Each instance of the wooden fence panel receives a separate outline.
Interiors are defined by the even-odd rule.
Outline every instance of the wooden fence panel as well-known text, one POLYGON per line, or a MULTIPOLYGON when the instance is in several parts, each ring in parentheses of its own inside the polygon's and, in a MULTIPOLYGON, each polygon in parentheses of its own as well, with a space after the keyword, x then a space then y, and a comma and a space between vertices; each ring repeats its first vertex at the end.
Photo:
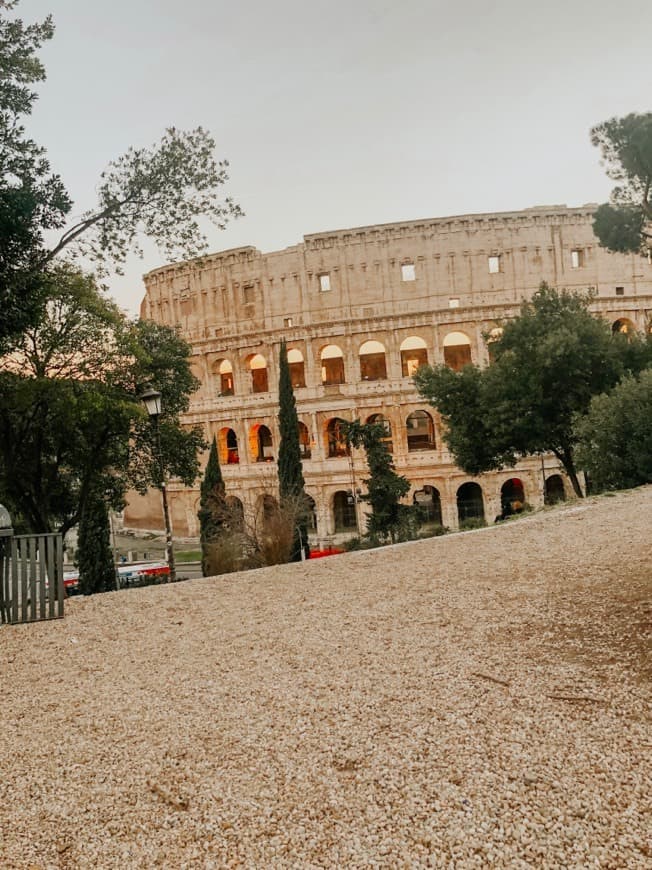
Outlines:
POLYGON ((4 548, 4 558, 0 567, 0 622, 18 623, 62 617, 64 613, 63 544, 61 535, 56 534, 14 536, 9 539, 4 548))

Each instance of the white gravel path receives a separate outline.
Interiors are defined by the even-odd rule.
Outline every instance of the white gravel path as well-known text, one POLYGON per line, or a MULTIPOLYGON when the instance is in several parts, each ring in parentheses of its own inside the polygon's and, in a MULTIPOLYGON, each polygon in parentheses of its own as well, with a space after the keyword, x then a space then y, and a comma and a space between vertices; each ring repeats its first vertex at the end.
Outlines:
POLYGON ((0 628, 0 868, 419 867, 652 868, 650 672, 652 486, 475 532, 249 573, 70 600, 64 621, 0 628))

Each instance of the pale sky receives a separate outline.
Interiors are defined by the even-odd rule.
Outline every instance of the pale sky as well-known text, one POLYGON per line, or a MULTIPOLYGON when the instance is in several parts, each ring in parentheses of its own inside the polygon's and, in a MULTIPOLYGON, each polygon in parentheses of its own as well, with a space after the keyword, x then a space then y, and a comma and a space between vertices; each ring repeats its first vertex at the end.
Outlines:
MULTIPOLYGON (((449 215, 519 209, 544 204, 578 205, 607 199, 611 186, 589 141, 589 127, 611 116, 652 110, 652 69, 649 58, 652 6, 651 0, 549 0, 543 4, 525 0, 395 0, 330 0, 321 4, 291 0, 183 0, 22 0, 16 14, 29 22, 53 13, 57 33, 41 54, 48 73, 28 130, 47 149, 54 169, 62 174, 78 214, 94 205, 94 189, 103 167, 131 146, 153 145, 167 126, 208 128, 217 140, 217 155, 231 162, 230 192, 247 216, 210 236, 211 251, 252 244, 264 252, 296 244, 308 233, 372 224, 449 215)), ((109 280, 111 292, 122 306, 135 313, 144 294, 141 275, 165 261, 151 245, 144 260, 131 259, 125 276, 109 280)))

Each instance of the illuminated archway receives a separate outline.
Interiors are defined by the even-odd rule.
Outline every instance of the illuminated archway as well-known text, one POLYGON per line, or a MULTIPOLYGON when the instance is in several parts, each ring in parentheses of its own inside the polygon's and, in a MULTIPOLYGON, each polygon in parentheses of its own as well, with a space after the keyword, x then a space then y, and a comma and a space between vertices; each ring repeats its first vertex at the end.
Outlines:
POLYGON ((370 340, 362 344, 359 351, 360 369, 361 379, 369 381, 382 380, 387 378, 386 359, 385 347, 380 341, 370 340))
POLYGON ((311 442, 309 430, 305 423, 299 421, 298 425, 299 435, 299 444, 301 457, 304 459, 311 459, 311 442))
POLYGON ((326 425, 327 456, 330 458, 340 457, 349 455, 350 450, 345 436, 343 428, 347 421, 340 418, 331 418, 326 425))
POLYGON ((459 371, 466 365, 472 363, 471 354, 471 341, 465 333, 456 331, 447 334, 444 339, 443 343, 444 351, 444 361, 447 366, 455 371, 459 371))
POLYGON ((425 340, 417 336, 411 336, 401 343, 400 350, 402 373, 403 377, 410 377, 414 375, 420 366, 428 364, 427 346, 425 340))
POLYGON ((274 460, 272 434, 269 428, 262 424, 255 424, 250 431, 250 450, 253 461, 258 462, 270 462, 274 460))
POLYGON ((614 335, 619 334, 630 336, 636 333, 636 328, 634 323, 629 318, 620 318, 612 323, 612 332, 614 335))
POLYGON ((220 462, 222 465, 239 463, 239 453, 237 436, 235 432, 232 428, 225 427, 220 430, 218 437, 218 449, 220 462))
POLYGON ((343 353, 340 347, 336 345, 328 345, 322 348, 320 355, 321 367, 321 377, 323 385, 336 385, 345 383, 345 375, 343 353))
POLYGON ((252 383, 252 392, 255 393, 267 392, 269 388, 268 385, 268 377, 267 362, 265 358, 262 354, 255 354, 248 358, 248 366, 251 373, 252 383))
POLYGON ((522 511, 525 501, 525 495, 523 483, 520 478, 511 478, 503 483, 501 490, 501 509, 503 517, 522 511))
POLYGON ((305 387, 305 368, 303 355, 300 350, 293 348, 288 351, 288 362, 292 387, 296 389, 305 387))
POLYGON ((217 381, 218 391, 219 395, 224 396, 230 396, 234 395, 234 383, 233 368, 231 362, 227 359, 222 359, 216 361, 213 365, 213 374, 217 381))

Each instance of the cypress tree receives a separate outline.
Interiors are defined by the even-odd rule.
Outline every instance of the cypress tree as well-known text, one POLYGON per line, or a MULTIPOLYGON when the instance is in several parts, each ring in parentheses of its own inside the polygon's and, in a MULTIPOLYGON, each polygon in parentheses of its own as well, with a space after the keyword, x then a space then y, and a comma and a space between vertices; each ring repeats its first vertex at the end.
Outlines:
POLYGON ((410 488, 410 483, 405 477, 396 473, 392 457, 383 440, 386 433, 382 424, 378 423, 363 424, 358 420, 346 425, 347 442, 355 448, 364 447, 370 476, 365 482, 369 493, 361 497, 371 505, 372 512, 367 521, 368 535, 395 542, 401 533, 401 528, 409 513, 409 508, 405 505, 400 504, 400 499, 406 495, 410 488))
POLYGON ((97 493, 93 493, 88 499, 80 519, 77 557, 78 561, 80 591, 85 595, 115 590, 116 571, 110 541, 110 528, 108 511, 105 499, 97 493))
POLYGON ((200 508, 198 514, 200 526, 200 542, 202 553, 202 572, 204 576, 209 576, 207 545, 216 541, 223 526, 226 512, 225 486, 220 467, 216 439, 214 435, 210 449, 209 456, 200 489, 200 508))
POLYGON ((301 561, 302 548, 307 559, 309 554, 307 517, 308 511, 308 501, 305 489, 300 450, 299 423, 293 389, 291 381, 286 344, 283 339, 280 348, 279 377, 279 417, 280 441, 278 459, 279 492, 281 508, 286 508, 289 516, 294 519, 295 525, 291 561, 301 561))

